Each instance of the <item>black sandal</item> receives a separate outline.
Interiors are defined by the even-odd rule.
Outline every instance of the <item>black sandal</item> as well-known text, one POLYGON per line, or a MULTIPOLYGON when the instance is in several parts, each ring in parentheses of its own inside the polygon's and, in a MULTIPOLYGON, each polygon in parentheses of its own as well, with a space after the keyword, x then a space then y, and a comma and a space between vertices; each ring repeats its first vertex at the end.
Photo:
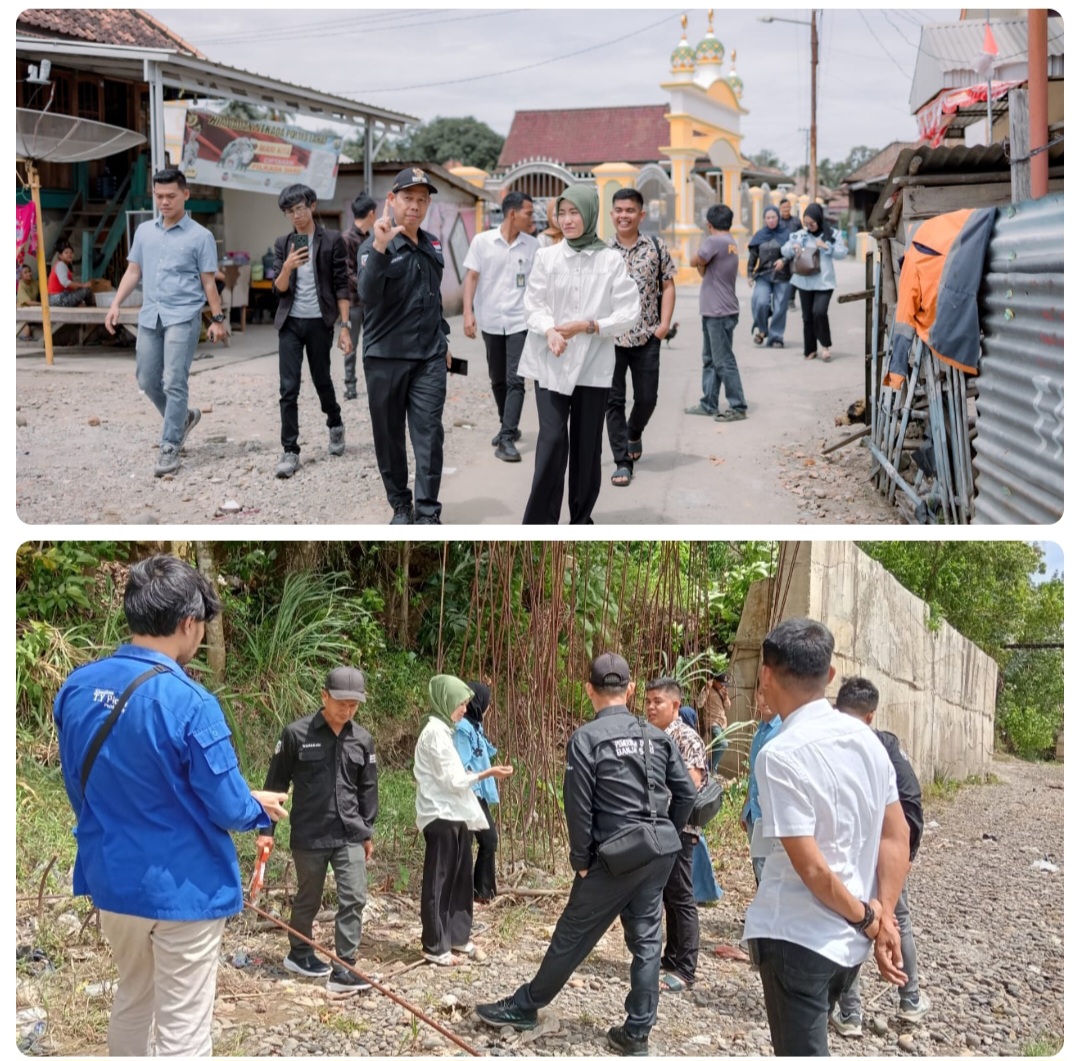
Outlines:
POLYGON ((632 479, 633 473, 633 469, 632 465, 626 464, 619 464, 611 477, 611 482, 613 486, 622 487, 627 487, 632 479))
POLYGON ((636 461, 640 459, 643 451, 642 439, 640 436, 637 440, 628 439, 627 446, 627 455, 631 461, 636 461))

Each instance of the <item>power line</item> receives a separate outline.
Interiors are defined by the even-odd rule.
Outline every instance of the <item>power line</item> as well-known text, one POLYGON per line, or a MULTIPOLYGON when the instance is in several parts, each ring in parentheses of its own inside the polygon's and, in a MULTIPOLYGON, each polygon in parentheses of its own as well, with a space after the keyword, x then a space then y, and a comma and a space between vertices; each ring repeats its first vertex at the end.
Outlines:
POLYGON ((910 77, 910 72, 903 69, 896 60, 889 49, 886 47, 877 35, 863 11, 859 8, 859 15, 869 31, 882 50, 902 74, 906 77, 910 77))
MULTIPOLYGON (((407 9, 403 11, 374 17, 369 16, 321 21, 308 24, 302 34, 294 28, 287 29, 283 28, 268 29, 261 32, 245 32, 243 38, 244 42, 285 38, 297 38, 306 34, 310 31, 327 29, 337 32, 344 28, 356 26, 381 26, 398 22, 424 14, 424 9, 407 9)), ((231 34, 203 37, 187 34, 187 38, 193 43, 203 44, 224 43, 235 43, 237 39, 235 34, 231 34)))
POLYGON ((880 13, 890 25, 901 39, 909 46, 918 50, 919 45, 912 42, 906 37, 901 29, 890 19, 888 11, 882 9, 880 13))

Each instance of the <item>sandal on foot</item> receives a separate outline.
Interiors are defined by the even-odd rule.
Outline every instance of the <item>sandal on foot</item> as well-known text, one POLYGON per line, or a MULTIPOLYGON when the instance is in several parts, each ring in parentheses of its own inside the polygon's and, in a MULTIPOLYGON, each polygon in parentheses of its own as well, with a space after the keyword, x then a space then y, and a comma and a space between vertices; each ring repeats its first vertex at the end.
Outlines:
POLYGON ((611 482, 613 486, 622 487, 626 487, 630 484, 633 473, 632 465, 624 464, 619 464, 611 477, 611 482))
POLYGON ((691 986, 673 973, 666 973, 660 977, 660 991, 681 992, 688 990, 691 986))
POLYGON ((810 353, 804 354, 804 360, 811 360, 816 359, 818 355, 816 351, 810 353))
POLYGON ((640 436, 638 439, 628 439, 627 446, 627 454, 630 460, 635 462, 641 458, 643 451, 643 441, 640 436))
POLYGON ((820 355, 821 360, 825 362, 830 362, 832 359, 831 351, 827 349, 822 348, 820 355))

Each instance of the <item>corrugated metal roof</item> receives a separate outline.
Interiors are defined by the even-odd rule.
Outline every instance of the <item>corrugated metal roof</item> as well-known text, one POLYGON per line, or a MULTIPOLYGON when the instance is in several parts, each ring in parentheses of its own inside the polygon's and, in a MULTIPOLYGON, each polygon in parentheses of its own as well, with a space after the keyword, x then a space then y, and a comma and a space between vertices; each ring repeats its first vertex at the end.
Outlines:
POLYGON ((1064 501, 1064 196, 1056 194, 1000 210, 990 245, 988 269, 980 291, 980 322, 984 335, 979 380, 977 435, 973 445, 976 495, 973 524, 1048 524, 1062 518, 1064 501))

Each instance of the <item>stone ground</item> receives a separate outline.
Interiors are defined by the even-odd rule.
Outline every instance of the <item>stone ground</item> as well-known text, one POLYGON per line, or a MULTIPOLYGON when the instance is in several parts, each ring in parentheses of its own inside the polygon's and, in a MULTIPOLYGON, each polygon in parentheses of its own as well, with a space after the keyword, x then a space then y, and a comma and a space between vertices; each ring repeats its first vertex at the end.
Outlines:
MULTIPOLYGON (((864 978, 863 997, 867 1031, 863 1040, 830 1039, 831 1051, 844 1056, 1012 1056, 1036 1041, 1062 1040, 1064 1025, 1064 770, 1058 764, 1032 764, 1001 758, 992 765, 999 783, 963 787, 956 795, 927 802, 928 829, 909 885, 920 960, 920 979, 935 1008, 914 1030, 897 1021, 895 993, 872 971, 864 978), (1048 872, 1032 866, 1046 858, 1056 867, 1048 872)), ((471 1006, 507 995, 535 970, 562 905, 558 899, 503 899, 478 911, 476 940, 485 956, 454 971, 418 966, 419 930, 414 900, 386 893, 375 896, 366 917, 360 967, 386 975, 386 985, 447 1026, 483 1054, 503 1056, 603 1056, 605 1029, 621 1019, 629 964, 618 929, 609 933, 530 1033, 496 1032, 476 1020, 471 1006)), ((215 1013, 215 1053, 251 1056, 320 1056, 461 1055, 462 1051, 376 992, 333 1002, 320 986, 289 977, 278 964, 287 946, 277 934, 257 932, 240 918, 227 931, 215 1013)), ((716 907, 701 909, 702 943, 698 987, 682 996, 662 995, 658 1023, 651 1036, 652 1054, 668 1056, 760 1055, 772 1053, 759 981, 747 965, 713 956, 714 945, 734 942, 754 885, 747 861, 729 852, 721 879, 726 895, 716 907)), ((104 1054, 102 1041, 72 1041, 69 1030, 52 1025, 54 1051, 104 1054)), ((45 986, 22 986, 18 1005, 34 1005, 45 986)), ((320 940, 332 938, 331 922, 317 925, 320 940)), ((81 985, 87 979, 76 972, 70 982, 81 985)))
MULTIPOLYGON (((251 326, 230 345, 193 364, 190 400, 204 411, 176 475, 157 480, 152 475, 161 425, 157 413, 135 386, 133 353, 109 348, 58 349, 53 367, 28 344, 21 344, 16 364, 16 511, 25 524, 386 524, 390 514, 375 463, 363 379, 358 401, 342 402, 348 449, 340 459, 327 456, 325 425, 307 373, 300 397, 302 468, 292 480, 276 481, 272 471, 279 455, 276 334, 270 326, 251 326), (229 500, 242 507, 238 513, 222 513, 229 500)), ((678 334, 663 350, 660 403, 645 437, 646 453, 629 488, 613 488, 608 481, 613 466, 605 455, 603 486, 594 517, 599 524, 820 524, 900 522, 897 511, 869 486, 870 456, 857 442, 825 457, 820 450, 857 429, 836 427, 833 419, 863 394, 863 302, 832 307, 835 361, 803 361, 797 300, 789 315, 786 349, 769 351, 751 344, 748 288, 740 281, 742 309, 735 347, 750 408, 747 421, 726 425, 682 413, 700 397, 700 329, 696 288, 679 289, 678 334)), ((444 523, 519 524, 529 492, 536 438, 536 411, 531 392, 526 397, 520 465, 495 461, 489 441, 497 426, 481 342, 465 340, 459 316, 451 319, 451 350, 470 361, 471 375, 450 378, 445 416, 444 523)), ((843 261, 837 265, 841 292, 860 290, 862 266, 843 261)), ((340 388, 343 369, 335 362, 334 377, 340 388)))

